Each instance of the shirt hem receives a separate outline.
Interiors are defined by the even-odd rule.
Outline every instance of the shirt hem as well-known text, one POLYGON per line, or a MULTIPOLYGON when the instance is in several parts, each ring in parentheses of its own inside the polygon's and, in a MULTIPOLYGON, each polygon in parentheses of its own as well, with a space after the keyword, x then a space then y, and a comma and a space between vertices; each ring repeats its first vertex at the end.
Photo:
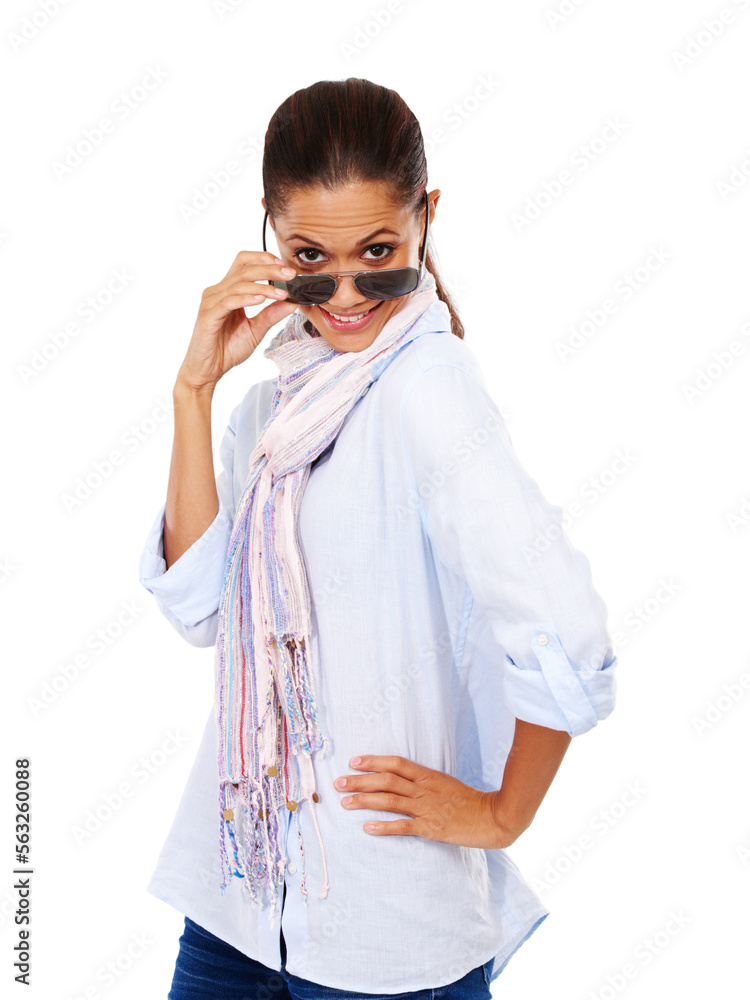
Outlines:
MULTIPOLYGON (((179 897, 156 887, 153 883, 149 883, 146 890, 156 898, 173 908, 184 917, 186 916, 212 934, 219 936, 210 926, 206 926, 205 917, 203 917, 194 910, 191 905, 186 905, 184 901, 179 901, 179 897)), ((237 948, 237 945, 224 941, 229 945, 239 951, 244 955, 272 970, 280 973, 282 969, 281 964, 277 967, 269 966, 257 955, 251 955, 243 949, 237 948)))
POLYGON ((495 960, 495 965, 490 980, 491 983, 495 981, 505 968, 512 957, 540 926, 550 914, 550 910, 544 910, 539 913, 534 922, 516 942, 506 950, 505 957, 497 966, 498 956, 502 956, 503 952, 499 952, 494 956, 495 960))
MULTIPOLYGON (((457 977, 459 980, 479 966, 487 964, 491 960, 495 960, 490 982, 494 982, 505 968, 512 957, 540 926, 551 912, 542 906, 531 915, 532 924, 522 929, 520 934, 510 940, 504 947, 468 968, 457 977)), ((169 891, 159 887, 151 881, 146 888, 149 893, 200 925, 205 926, 200 915, 177 896, 169 891)), ((427 986, 423 984, 407 984, 391 989, 380 986, 375 987, 376 992, 386 996, 432 989, 440 989, 457 981, 456 978, 451 980, 427 986)), ((368 992, 358 985, 335 983, 318 983, 314 984, 328 988, 357 992, 368 992)), ((287 958, 285 968, 287 973, 306 982, 312 982, 291 969, 287 958)), ((255 961, 262 961, 259 957, 238 949, 255 961)), ((281 965, 273 971, 282 972, 281 965)), ((210 927, 205 927, 210 933, 214 933, 210 927)))

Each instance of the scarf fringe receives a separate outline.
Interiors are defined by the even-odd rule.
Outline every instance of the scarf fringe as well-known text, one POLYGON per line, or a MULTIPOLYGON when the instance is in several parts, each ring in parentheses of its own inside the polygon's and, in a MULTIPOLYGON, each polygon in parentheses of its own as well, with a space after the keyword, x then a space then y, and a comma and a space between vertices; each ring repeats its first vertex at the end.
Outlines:
MULTIPOLYGON (((226 847, 226 834, 231 845, 235 866, 234 875, 243 878, 254 907, 262 907, 261 890, 266 889, 270 902, 269 920, 272 925, 278 906, 287 861, 281 846, 282 832, 286 829, 279 817, 279 811, 294 803, 293 814, 299 844, 301 868, 301 893, 306 906, 308 901, 304 847, 298 814, 302 802, 309 802, 320 848, 325 881, 319 898, 325 898, 330 888, 326 858, 315 809, 316 792, 311 753, 319 749, 324 757, 330 752, 330 741, 318 730, 316 706, 307 647, 304 638, 293 637, 281 643, 272 638, 267 644, 278 696, 275 719, 271 719, 273 683, 269 686, 265 713, 259 729, 268 728, 268 722, 276 722, 270 728, 277 751, 275 772, 244 778, 237 783, 225 778, 220 784, 219 809, 221 816, 220 854, 222 869, 221 893, 222 897, 233 874, 226 847), (282 745, 287 759, 292 748, 297 778, 285 789, 283 785, 282 745)), ((220 760, 225 751, 220 747, 220 760)))

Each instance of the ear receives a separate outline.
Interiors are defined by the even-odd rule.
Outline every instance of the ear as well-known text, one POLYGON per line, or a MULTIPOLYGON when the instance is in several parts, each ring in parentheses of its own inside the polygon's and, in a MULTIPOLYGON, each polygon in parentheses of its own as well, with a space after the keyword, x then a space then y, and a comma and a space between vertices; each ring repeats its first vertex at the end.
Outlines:
POLYGON ((430 226, 432 226, 435 214, 436 207, 440 197, 441 193, 440 189, 436 189, 429 193, 428 194, 428 201, 430 208, 430 226))
MULTIPOLYGON (((271 228, 275 233, 275 228, 273 218, 269 213, 268 220, 271 228)), ((261 199, 261 205, 265 212, 267 205, 266 199, 263 196, 261 199)))

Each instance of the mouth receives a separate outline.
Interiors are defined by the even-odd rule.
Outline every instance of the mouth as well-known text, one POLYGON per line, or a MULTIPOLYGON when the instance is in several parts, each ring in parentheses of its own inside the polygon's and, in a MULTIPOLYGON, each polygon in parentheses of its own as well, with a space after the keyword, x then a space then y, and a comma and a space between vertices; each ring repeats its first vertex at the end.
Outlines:
POLYGON ((357 331, 362 329, 369 324, 377 310, 384 304, 382 300, 365 312, 354 313, 346 315, 332 313, 320 306, 318 307, 329 326, 334 330, 348 332, 357 331))

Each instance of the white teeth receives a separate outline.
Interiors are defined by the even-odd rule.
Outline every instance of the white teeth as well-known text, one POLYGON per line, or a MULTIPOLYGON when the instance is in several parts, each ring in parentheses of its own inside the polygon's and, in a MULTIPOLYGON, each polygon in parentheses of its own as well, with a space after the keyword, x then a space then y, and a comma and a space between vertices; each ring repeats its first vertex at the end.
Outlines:
POLYGON ((339 321, 346 322, 356 322, 372 310, 367 310, 367 311, 357 315, 353 316, 343 316, 330 312, 329 314, 339 321))

